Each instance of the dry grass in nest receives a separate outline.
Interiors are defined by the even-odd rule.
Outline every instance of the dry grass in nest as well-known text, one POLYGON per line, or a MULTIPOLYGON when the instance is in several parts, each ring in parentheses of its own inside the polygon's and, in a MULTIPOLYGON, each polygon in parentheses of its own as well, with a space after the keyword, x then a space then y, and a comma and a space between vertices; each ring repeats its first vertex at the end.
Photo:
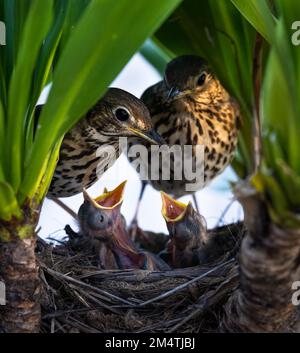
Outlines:
MULTIPOLYGON (((96 259, 88 244, 75 243, 70 240, 55 246, 38 239, 37 254, 40 267, 40 275, 42 282, 42 332, 188 332, 208 332, 217 331, 222 313, 224 304, 238 285, 238 265, 235 256, 239 248, 240 242, 245 232, 243 224, 239 223, 221 227, 210 231, 210 236, 214 239, 207 264, 196 267, 159 272, 140 270, 102 270, 97 267, 96 259)), ((162 247, 162 234, 151 233, 151 239, 157 238, 162 247)), ((137 240, 141 246, 149 247, 141 236, 137 240)))

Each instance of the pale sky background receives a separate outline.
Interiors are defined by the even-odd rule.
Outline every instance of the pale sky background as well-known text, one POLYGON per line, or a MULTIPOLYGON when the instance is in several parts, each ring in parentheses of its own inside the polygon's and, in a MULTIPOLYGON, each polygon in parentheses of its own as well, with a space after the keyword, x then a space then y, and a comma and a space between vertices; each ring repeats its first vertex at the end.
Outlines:
MULTIPOLYGON (((95 197, 100 195, 105 187, 111 190, 127 179, 124 201, 122 207, 122 212, 129 224, 133 217, 141 186, 138 175, 130 165, 125 156, 121 156, 116 162, 101 178, 98 182, 91 187, 88 191, 90 195, 95 197)), ((229 188, 229 181, 235 181, 235 176, 231 168, 227 168, 222 175, 218 177, 206 188, 196 193, 197 198, 201 213, 206 219, 208 227, 210 228, 215 226, 227 205, 233 200, 233 196, 229 188)), ((139 97, 146 88, 160 80, 160 76, 157 72, 140 54, 136 54, 118 76, 111 86, 121 88, 139 97)), ((59 239, 65 236, 64 228, 66 224, 70 224, 73 229, 77 229, 77 224, 70 215, 50 200, 46 199, 43 206, 39 224, 40 229, 39 235, 45 238, 49 236, 53 238, 59 239)), ((145 230, 160 231, 167 232, 164 220, 161 214, 161 200, 160 193, 147 185, 140 209, 138 221, 141 228, 145 230)), ((224 218, 224 223, 230 223, 243 217, 243 212, 239 203, 234 201, 224 218)), ((83 201, 82 193, 73 197, 61 199, 77 213, 78 210, 83 201)), ((186 203, 192 199, 191 196, 184 196, 180 200, 186 203)), ((40 103, 45 101, 46 95, 45 91, 41 98, 40 103)))

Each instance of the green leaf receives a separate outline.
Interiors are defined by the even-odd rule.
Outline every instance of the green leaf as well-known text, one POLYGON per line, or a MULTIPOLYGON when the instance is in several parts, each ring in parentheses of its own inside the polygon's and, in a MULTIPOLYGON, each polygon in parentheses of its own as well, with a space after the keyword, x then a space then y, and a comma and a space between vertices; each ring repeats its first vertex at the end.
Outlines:
POLYGON ((90 4, 91 0, 82 0, 70 1, 68 0, 68 8, 66 22, 65 20, 64 28, 60 45, 63 48, 66 44, 68 40, 73 33, 79 21, 79 20, 85 11, 88 5, 90 4))
POLYGON ((52 67, 55 54, 59 44, 63 29, 66 17, 67 10, 70 3, 68 0, 61 0, 56 3, 54 18, 54 23, 53 23, 50 31, 47 36, 41 49, 37 61, 37 66, 34 73, 34 77, 32 90, 30 106, 28 110, 28 115, 29 117, 26 132, 26 151, 29 151, 31 149, 33 141, 34 119, 34 111, 37 101, 41 94, 42 90, 47 83, 52 67))
POLYGON ((58 139, 64 135, 76 122, 102 95, 110 83, 135 52, 152 33, 172 10, 179 4, 180 0, 166 0, 162 2, 158 0, 142 0, 133 2, 128 0, 119 0, 112 5, 110 0, 97 0, 91 2, 84 13, 68 41, 56 68, 53 79, 53 83, 48 100, 41 115, 33 148, 29 157, 26 161, 26 174, 21 188, 20 195, 32 194, 36 185, 35 179, 41 169, 46 157, 58 139))
POLYGON ((274 36, 275 22, 275 18, 273 17, 267 2, 266 0, 231 0, 236 7, 251 24, 267 41, 271 42, 272 37, 274 36))
POLYGON ((11 216, 21 217, 21 212, 13 189, 10 184, 6 182, 0 181, 0 201, 1 199, 0 206, 0 219, 5 220, 3 221, 8 221, 13 217, 11 216))
POLYGON ((167 54, 156 45, 154 41, 149 39, 144 44, 140 50, 140 52, 144 57, 144 58, 152 64, 162 76, 163 76, 165 68, 168 62, 172 59, 172 55, 171 54, 167 54))
POLYGON ((256 175, 251 179, 253 184, 259 191, 264 193, 267 202, 272 208, 272 209, 276 210, 276 214, 281 217, 283 216, 288 208, 287 201, 283 191, 280 186, 276 179, 269 175, 260 173, 256 175))
POLYGON ((12 187, 17 190, 21 181, 22 175, 22 159, 24 148, 24 127, 25 118, 28 105, 32 76, 38 52, 47 30, 50 23, 51 15, 52 0, 46 0, 42 1, 36 0, 32 0, 27 19, 26 20, 17 54, 16 63, 12 76, 9 89, 8 100, 8 114, 6 144, 7 157, 8 171, 8 179, 11 183, 12 187))
POLYGON ((268 62, 263 85, 262 100, 262 112, 263 126, 266 128, 271 127, 274 132, 278 141, 284 148, 290 164, 293 169, 300 171, 300 164, 298 148, 299 133, 297 127, 297 119, 294 96, 290 89, 289 81, 289 77, 286 73, 286 68, 281 65, 277 52, 273 49, 268 62), (283 125, 283 118, 285 122, 283 125))
POLYGON ((287 164, 283 159, 278 159, 276 160, 277 164, 277 170, 276 177, 278 174, 278 179, 280 180, 282 187, 285 191, 285 194, 290 204, 290 207, 289 207, 291 211, 295 211, 296 209, 300 210, 299 208, 300 202, 300 192, 299 194, 300 186, 300 176, 293 171, 287 164))
POLYGON ((52 179, 59 156, 60 147, 63 139, 61 138, 54 147, 53 151, 51 153, 46 169, 48 172, 44 174, 44 175, 40 183, 39 187, 37 186, 38 191, 36 195, 37 199, 36 201, 39 203, 43 200, 46 195, 52 179))
POLYGON ((12 72, 15 66, 16 58, 22 35, 24 27, 24 23, 27 16, 30 5, 30 0, 2 0, 1 3, 2 15, 4 16, 0 19, 4 21, 6 29, 6 45, 2 47, 0 52, 2 57, 3 63, 3 75, 6 82, 7 89, 9 84, 12 72))
POLYGON ((4 153, 5 149, 5 130, 6 126, 5 118, 4 114, 2 101, 0 99, 0 165, 4 166, 5 162, 4 153))

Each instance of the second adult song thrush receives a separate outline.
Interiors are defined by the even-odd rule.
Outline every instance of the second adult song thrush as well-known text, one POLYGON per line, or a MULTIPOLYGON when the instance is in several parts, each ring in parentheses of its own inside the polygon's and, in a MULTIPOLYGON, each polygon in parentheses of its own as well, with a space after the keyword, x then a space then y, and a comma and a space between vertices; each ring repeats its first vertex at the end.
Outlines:
MULTIPOLYGON (((238 105, 225 89, 204 60, 198 56, 186 55, 175 58, 167 66, 165 72, 164 79, 146 90, 141 98, 148 108, 150 112, 154 127, 159 134, 163 137, 169 146, 180 145, 178 146, 192 145, 191 158, 195 167, 195 145, 202 145, 204 158, 202 172, 203 176, 202 181, 195 189, 200 189, 205 186, 225 169, 232 159, 237 143, 241 118, 238 105)), ((188 180, 183 172, 181 179, 176 180, 174 171, 176 167, 171 153, 170 178, 165 181, 162 176, 163 164, 159 164, 159 180, 151 180, 150 171, 155 166, 151 165, 151 159, 148 159, 149 181, 154 188, 172 195, 176 198, 191 193, 186 187, 187 183, 194 183, 196 179, 188 180)), ((144 145, 150 148, 146 141, 144 145)), ((134 139, 133 143, 140 143, 134 139)), ((179 168, 183 168, 183 162, 179 168)))

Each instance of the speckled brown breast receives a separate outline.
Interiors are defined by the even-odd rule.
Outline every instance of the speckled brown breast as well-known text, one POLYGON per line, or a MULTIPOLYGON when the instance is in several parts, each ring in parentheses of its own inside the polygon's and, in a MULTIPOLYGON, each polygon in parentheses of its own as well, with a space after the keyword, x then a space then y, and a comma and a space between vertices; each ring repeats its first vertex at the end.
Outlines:
MULTIPOLYGON (((166 101, 160 100, 157 97, 163 97, 163 88, 161 82, 153 87, 149 94, 149 88, 142 97, 142 99, 150 111, 155 129, 165 139, 169 146, 178 145, 203 145, 204 151, 204 157, 203 182, 199 188, 206 186, 212 180, 226 168, 232 159, 237 143, 237 136, 240 118, 238 105, 220 85, 220 90, 216 96, 203 99, 188 95, 180 99, 167 103, 166 101)), ((155 189, 164 191, 176 197, 179 197, 189 193, 186 189, 186 184, 194 182, 197 180, 186 180, 184 172, 182 180, 174 180, 174 165, 171 154, 171 163, 170 180, 162 180, 161 175, 161 164, 159 172, 160 177, 159 180, 148 180, 155 189)), ((195 146, 192 153, 193 165, 195 162, 195 146)), ((148 161, 148 168, 151 169, 150 159, 148 161)))
POLYGON ((69 132, 65 137, 61 147, 59 160, 54 173, 50 187, 48 192, 48 196, 53 197, 67 197, 75 195, 81 192, 83 188, 87 188, 94 184, 101 175, 97 175, 97 171, 99 172, 103 166, 103 173, 107 170, 114 157, 118 157, 119 149, 119 143, 118 138, 106 137, 95 130, 91 131, 85 127, 84 129, 79 125, 69 132), (104 145, 110 145, 114 147, 115 155, 101 154, 97 153, 98 148, 104 145), (85 130, 86 135, 82 134, 85 130))

